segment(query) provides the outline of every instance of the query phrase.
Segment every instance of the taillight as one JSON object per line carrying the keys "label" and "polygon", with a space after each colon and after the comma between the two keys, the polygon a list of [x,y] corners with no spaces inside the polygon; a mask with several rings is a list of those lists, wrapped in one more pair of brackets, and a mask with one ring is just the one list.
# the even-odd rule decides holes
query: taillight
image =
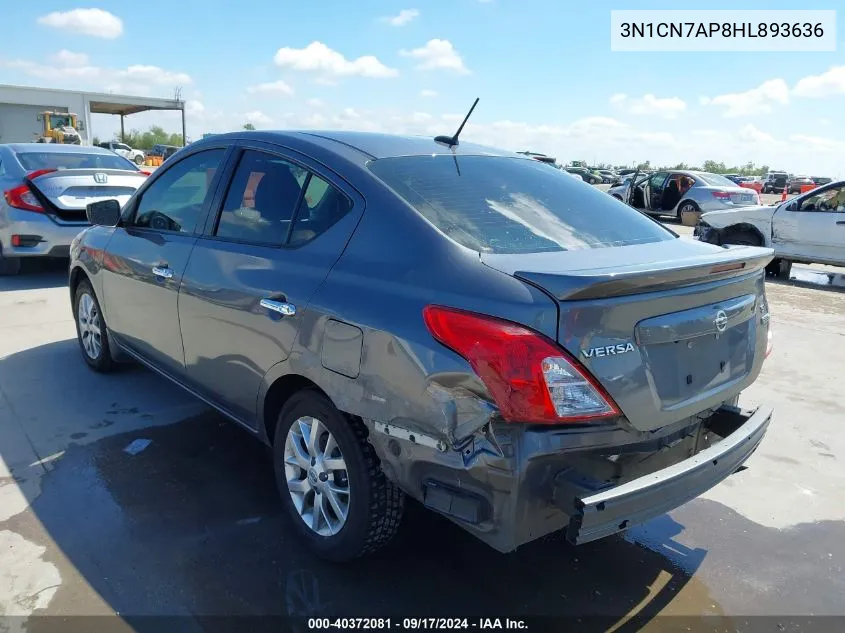
{"label": "taillight", "polygon": [[33,193],[28,184],[24,184],[9,190],[4,193],[5,200],[9,206],[17,209],[35,212],[43,213],[44,209]]}
{"label": "taillight", "polygon": [[434,338],[466,359],[488,389],[503,418],[510,422],[542,423],[553,424],[584,421],[620,415],[620,411],[606,392],[571,355],[544,336],[522,326],[497,318],[440,306],[427,306],[423,312],[425,324]]}
{"label": "taillight", "polygon": [[730,200],[731,198],[731,194],[727,192],[719,191],[713,191],[712,193],[713,197],[714,197],[721,200]]}
{"label": "taillight", "polygon": [[145,176],[149,176],[152,175],[152,172],[147,171],[143,170],[139,170],[139,173]]}

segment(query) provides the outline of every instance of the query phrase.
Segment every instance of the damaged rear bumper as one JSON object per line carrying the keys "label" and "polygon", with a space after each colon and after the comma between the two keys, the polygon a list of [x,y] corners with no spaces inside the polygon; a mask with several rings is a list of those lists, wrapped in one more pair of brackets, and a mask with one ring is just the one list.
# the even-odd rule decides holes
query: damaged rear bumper
{"label": "damaged rear bumper", "polygon": [[602,538],[653,518],[679,506],[707,491],[736,471],[756,449],[764,437],[772,415],[772,409],[760,407],[746,420],[739,411],[723,411],[721,415],[744,421],[731,433],[715,444],[695,455],[671,466],[620,485],[588,495],[575,497],[575,508],[564,508],[565,511],[573,511],[567,530],[567,538],[571,543],[579,544]]}
{"label": "damaged rear bumper", "polygon": [[616,424],[545,428],[503,423],[490,424],[460,446],[447,446],[445,442],[425,442],[418,434],[397,432],[397,428],[373,423],[370,438],[390,479],[425,506],[444,515],[500,552],[510,551],[553,532],[563,532],[571,543],[580,544],[608,536],[668,512],[701,494],[735,472],[762,441],[773,413],[768,407],[746,412],[726,404],[708,415],[689,419],[656,431],[642,432]]}

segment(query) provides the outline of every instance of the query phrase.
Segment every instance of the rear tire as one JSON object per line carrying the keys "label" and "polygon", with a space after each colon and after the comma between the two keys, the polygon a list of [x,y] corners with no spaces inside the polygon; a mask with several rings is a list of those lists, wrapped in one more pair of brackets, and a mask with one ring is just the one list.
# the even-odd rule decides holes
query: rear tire
{"label": "rear tire", "polygon": [[14,276],[19,274],[21,269],[21,258],[17,257],[4,257],[0,252],[0,276]]}
{"label": "rear tire", "polygon": [[140,166],[144,164],[144,157],[140,155],[136,155],[134,159],[135,165]]}
{"label": "rear tire", "polygon": [[75,293],[73,307],[79,345],[84,361],[95,371],[106,373],[113,369],[114,365],[110,350],[107,328],[98,301],[89,281],[85,280],[79,283]]}
{"label": "rear tire", "polygon": [[678,207],[677,216],[678,221],[681,221],[683,212],[692,212],[694,213],[699,211],[699,209],[695,203],[691,201],[685,201]]}
{"label": "rear tire", "polygon": [[392,539],[400,524],[404,506],[404,495],[383,473],[374,449],[367,439],[367,430],[363,423],[338,411],[327,397],[316,390],[306,389],[295,394],[286,402],[279,415],[274,437],[273,454],[277,484],[284,508],[294,529],[305,543],[319,556],[335,562],[345,562],[376,551]]}

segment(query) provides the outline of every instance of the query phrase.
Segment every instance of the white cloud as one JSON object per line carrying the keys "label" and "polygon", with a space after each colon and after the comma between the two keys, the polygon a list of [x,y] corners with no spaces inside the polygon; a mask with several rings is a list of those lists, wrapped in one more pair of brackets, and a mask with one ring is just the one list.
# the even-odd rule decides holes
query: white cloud
{"label": "white cloud", "polygon": [[411,57],[419,61],[417,68],[423,70],[442,69],[451,70],[463,74],[470,74],[462,59],[449,40],[433,39],[427,42],[425,46],[408,51],[404,50],[400,51],[401,56]]}
{"label": "white cloud", "polygon": [[647,94],[640,98],[636,98],[621,93],[612,95],[609,102],[621,110],[634,115],[658,116],[669,119],[674,118],[686,111],[687,103],[678,97],[657,98],[652,94]]}
{"label": "white cloud", "polygon": [[[51,85],[115,93],[127,93],[148,96],[155,92],[160,95],[172,96],[172,89],[177,85],[192,84],[192,78],[186,73],[164,69],[157,66],[145,65],[133,65],[123,69],[118,69],[96,66],[88,63],[87,57],[66,51],[62,51],[51,58],[52,63],[43,64],[29,60],[0,60],[0,68],[8,68],[19,71],[41,80],[49,81]],[[70,65],[71,61],[85,61],[85,65]]]}
{"label": "white cloud", "polygon": [[89,63],[89,58],[87,54],[81,53],[75,53],[65,49],[63,49],[50,56],[50,60],[54,63],[64,66],[73,67],[87,66]]}
{"label": "white cloud", "polygon": [[79,9],[62,12],[56,11],[40,17],[36,20],[39,24],[63,30],[106,39],[116,39],[123,33],[123,24],[122,20],[110,12],[95,8]]}
{"label": "white cloud", "polygon": [[827,72],[818,75],[813,75],[802,78],[798,81],[793,90],[793,94],[800,97],[819,98],[837,94],[841,94],[845,93],[845,66],[838,66],[830,68]]}
{"label": "white cloud", "polygon": [[302,49],[298,49],[286,47],[279,49],[275,55],[274,62],[278,66],[300,71],[320,72],[335,76],[359,76],[375,78],[386,78],[398,76],[398,71],[383,64],[374,56],[368,55],[359,57],[353,60],[348,60],[340,53],[333,50],[319,41],[315,41]]}
{"label": "white cloud", "polygon": [[426,98],[434,98],[438,96],[438,94],[436,91],[429,89],[424,89],[420,91],[420,96]]}
{"label": "white cloud", "polygon": [[737,135],[740,140],[756,144],[768,144],[775,143],[776,141],[775,137],[768,133],[762,131],[752,124],[748,124],[739,130]]}
{"label": "white cloud", "polygon": [[258,127],[270,125],[273,121],[272,118],[267,115],[261,111],[254,111],[243,114],[246,121]]}
{"label": "white cloud", "polygon": [[295,92],[287,83],[282,80],[279,80],[274,82],[263,83],[253,86],[247,87],[247,92],[252,93],[270,93],[291,95]]}
{"label": "white cloud", "polygon": [[724,108],[723,117],[736,117],[770,113],[774,104],[787,104],[789,100],[789,88],[783,79],[777,79],[769,80],[757,87],[744,92],[725,94],[710,98],[703,97],[700,104]]}
{"label": "white cloud", "polygon": [[804,150],[808,149],[815,152],[840,152],[845,150],[845,141],[836,140],[831,138],[800,134],[795,134],[790,136],[790,141],[800,145]]}
{"label": "white cloud", "polygon": [[393,26],[403,26],[409,23],[420,15],[419,9],[404,9],[394,16],[386,16],[379,19]]}
{"label": "white cloud", "polygon": [[325,105],[324,101],[318,98],[310,98],[307,102],[308,105],[315,108],[321,108],[325,106]]}

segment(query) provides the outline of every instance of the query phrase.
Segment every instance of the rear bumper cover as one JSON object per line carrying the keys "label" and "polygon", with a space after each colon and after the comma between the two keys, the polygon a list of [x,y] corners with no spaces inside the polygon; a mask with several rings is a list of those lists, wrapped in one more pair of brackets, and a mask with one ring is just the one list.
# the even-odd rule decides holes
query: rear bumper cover
{"label": "rear bumper cover", "polygon": [[735,472],[759,446],[766,432],[772,416],[772,408],[759,408],[736,429],[725,438],[694,456],[666,468],[603,491],[575,498],[575,512],[571,516],[566,537],[571,543],[580,544],[602,538],[653,518],[681,505],[705,492]]}
{"label": "rear bumper cover", "polygon": [[[69,252],[69,246],[75,237],[90,225],[83,223],[75,223],[61,224],[53,220],[46,214],[19,210],[6,207],[3,221],[0,224],[0,246],[5,257],[66,257]],[[16,247],[12,245],[12,236],[17,234],[31,237],[26,246],[20,246]]]}

